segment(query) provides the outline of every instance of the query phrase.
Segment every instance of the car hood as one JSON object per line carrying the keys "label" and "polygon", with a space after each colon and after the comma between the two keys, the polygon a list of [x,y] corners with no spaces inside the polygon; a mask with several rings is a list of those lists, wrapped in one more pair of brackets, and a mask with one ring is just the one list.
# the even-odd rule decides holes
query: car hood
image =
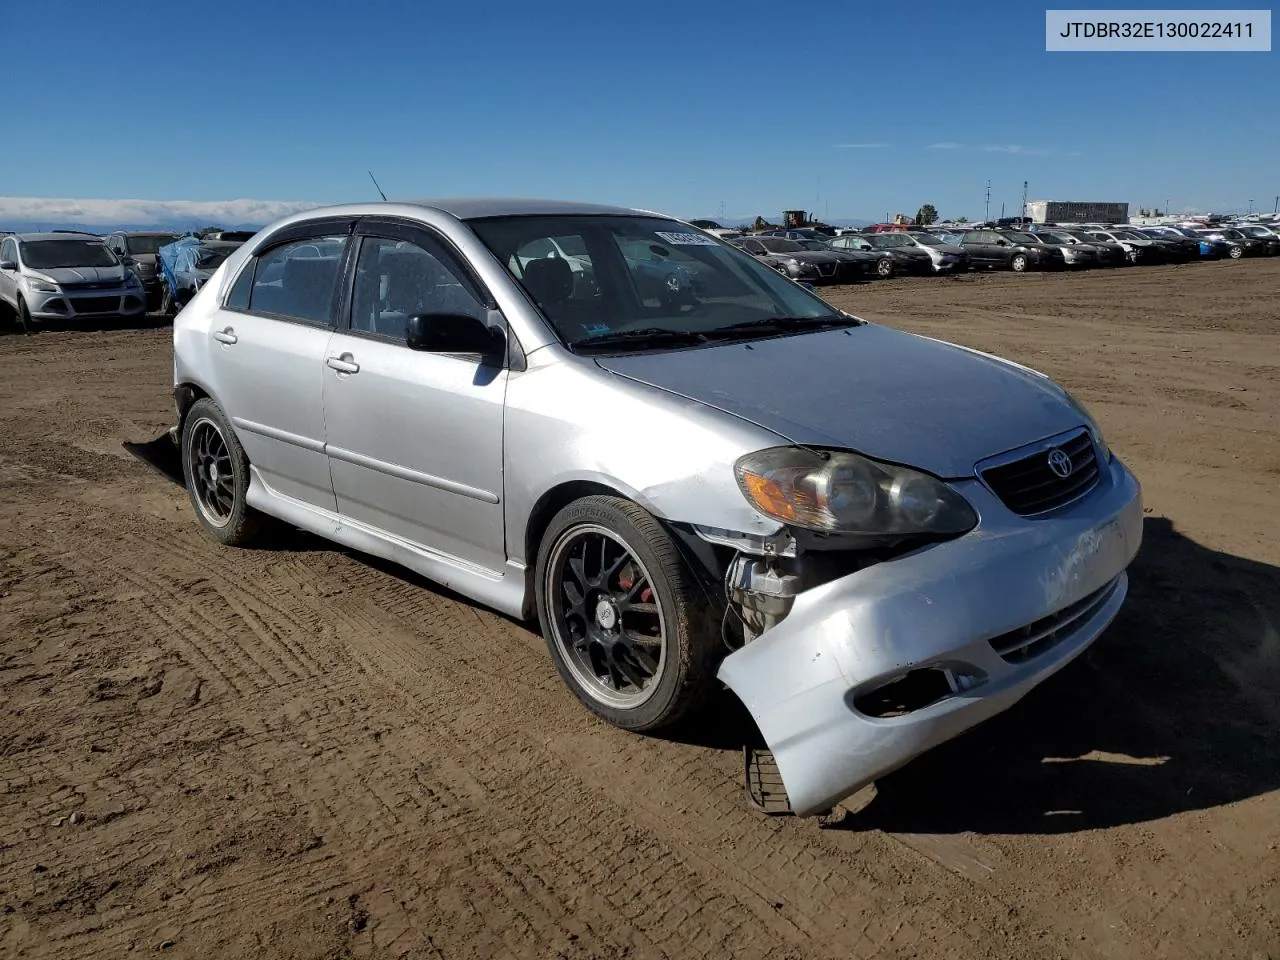
{"label": "car hood", "polygon": [[914,466],[944,478],[972,477],[976,461],[1084,424],[1084,418],[1055,383],[1027,369],[975,351],[872,324],[858,327],[680,351],[594,358],[606,370],[709,405],[773,431],[793,443],[848,448],[880,460]]}
{"label": "car hood", "polygon": [[42,269],[33,271],[59,284],[93,282],[122,282],[127,276],[126,268],[122,266],[110,267],[75,267]]}

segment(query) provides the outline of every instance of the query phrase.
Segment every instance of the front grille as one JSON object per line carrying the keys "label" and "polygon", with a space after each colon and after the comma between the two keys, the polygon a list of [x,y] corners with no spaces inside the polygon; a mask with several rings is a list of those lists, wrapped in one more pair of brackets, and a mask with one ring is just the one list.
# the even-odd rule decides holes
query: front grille
{"label": "front grille", "polygon": [[[982,479],[1008,508],[1023,516],[1042,514],[1069,504],[1090,492],[1098,482],[1099,471],[1092,439],[1087,430],[1079,430],[1053,446],[1038,448],[1034,453],[980,470]],[[1069,459],[1072,468],[1064,478],[1050,467],[1052,454],[1060,449]]]}
{"label": "front grille", "polygon": [[837,263],[824,263],[826,262],[815,265],[820,276],[834,276],[837,268]]}
{"label": "front grille", "polygon": [[114,312],[119,308],[119,297],[87,297],[70,300],[77,314]]}
{"label": "front grille", "polygon": [[59,284],[66,291],[99,290],[113,290],[120,289],[123,285],[122,281],[113,280],[111,281],[86,281],[70,282]]}
{"label": "front grille", "polygon": [[1005,662],[1013,664],[1024,663],[1041,655],[1071,637],[1082,624],[1090,619],[1113,595],[1119,584],[1119,576],[1103,587],[1061,610],[1016,630],[991,639],[989,643]]}

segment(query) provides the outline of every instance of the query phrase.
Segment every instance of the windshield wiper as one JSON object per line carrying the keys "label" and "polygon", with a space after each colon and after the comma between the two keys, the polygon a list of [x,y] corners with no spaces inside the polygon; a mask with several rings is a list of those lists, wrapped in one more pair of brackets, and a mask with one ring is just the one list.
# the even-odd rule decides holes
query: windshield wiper
{"label": "windshield wiper", "polygon": [[865,322],[854,318],[832,315],[821,317],[769,317],[735,323],[705,331],[708,336],[727,334],[732,335],[738,333],[751,331],[764,332],[774,330],[786,331],[801,328],[812,328],[857,326]]}
{"label": "windshield wiper", "polygon": [[619,345],[631,347],[658,346],[683,346],[698,345],[707,342],[706,334],[700,332],[658,327],[647,327],[638,329],[614,331],[589,337],[572,343],[575,350]]}

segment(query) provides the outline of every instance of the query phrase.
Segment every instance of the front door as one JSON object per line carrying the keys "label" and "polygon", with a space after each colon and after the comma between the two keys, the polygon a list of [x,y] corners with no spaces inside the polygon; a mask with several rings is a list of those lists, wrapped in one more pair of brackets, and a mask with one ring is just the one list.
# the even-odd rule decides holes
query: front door
{"label": "front door", "polygon": [[[12,307],[16,307],[17,289],[17,280],[18,274],[16,270],[2,270],[0,274],[0,300]],[[17,242],[10,238],[5,238],[0,243],[0,262],[7,261],[17,263]]]}
{"label": "front door", "polygon": [[491,317],[476,280],[431,232],[419,226],[390,222],[358,227],[359,247],[346,327],[335,334],[326,353],[323,390],[328,454],[338,509],[343,516],[432,551],[498,572],[506,561],[502,495],[503,420],[507,370],[472,356],[411,351],[405,343],[406,320],[413,314],[461,314],[487,320]]}
{"label": "front door", "polygon": [[289,240],[267,249],[245,266],[209,327],[215,379],[212,388],[236,430],[248,458],[272,492],[330,511],[337,510],[324,449],[325,429],[322,392],[327,349],[334,330],[335,298],[348,236],[340,233]]}

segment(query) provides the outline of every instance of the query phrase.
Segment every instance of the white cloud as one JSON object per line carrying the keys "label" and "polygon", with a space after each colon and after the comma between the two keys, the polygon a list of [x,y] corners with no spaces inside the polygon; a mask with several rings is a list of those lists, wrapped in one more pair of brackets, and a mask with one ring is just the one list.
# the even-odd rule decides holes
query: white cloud
{"label": "white cloud", "polygon": [[197,221],[202,224],[267,224],[283,216],[322,205],[314,202],[238,199],[221,201],[155,200],[129,199],[115,200],[19,197],[0,197],[0,226],[12,221],[62,223],[108,226],[122,224],[145,226]]}
{"label": "white cloud", "polygon": [[881,148],[889,146],[889,144],[883,143],[872,143],[842,143],[834,145],[838,148],[847,149],[862,149]]}
{"label": "white cloud", "polygon": [[928,149],[945,150],[963,149],[965,145],[957,142],[937,142],[929,145]]}

